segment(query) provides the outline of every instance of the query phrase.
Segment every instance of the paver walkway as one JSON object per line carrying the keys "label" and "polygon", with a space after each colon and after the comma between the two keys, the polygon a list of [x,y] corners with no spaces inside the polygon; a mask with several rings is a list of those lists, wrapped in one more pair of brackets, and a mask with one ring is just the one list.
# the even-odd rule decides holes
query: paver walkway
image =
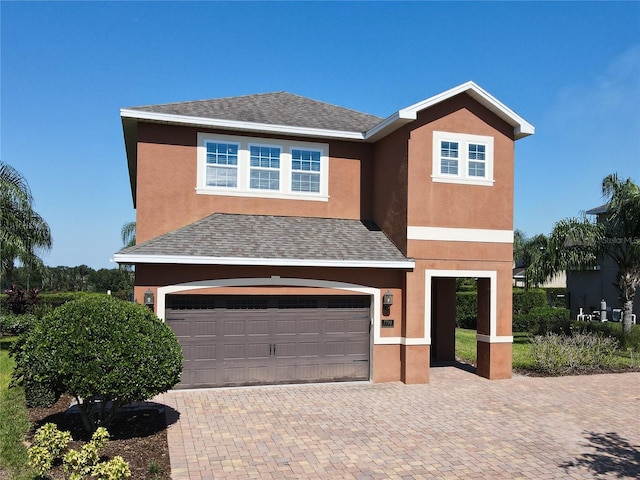
{"label": "paver walkway", "polygon": [[155,399],[167,406],[169,445],[173,480],[304,478],[357,479],[410,478],[465,479],[527,479],[640,478],[640,373],[634,373],[552,378],[515,377],[510,380],[490,381],[455,367],[441,367],[431,369],[431,383],[423,385],[352,383],[180,391],[172,391]]}

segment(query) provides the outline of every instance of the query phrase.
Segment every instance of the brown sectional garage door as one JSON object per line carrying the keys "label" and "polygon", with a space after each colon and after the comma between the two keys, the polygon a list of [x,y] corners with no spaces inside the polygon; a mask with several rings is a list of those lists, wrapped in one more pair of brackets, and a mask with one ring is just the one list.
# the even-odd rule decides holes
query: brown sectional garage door
{"label": "brown sectional garage door", "polygon": [[191,388],[243,385],[362,380],[369,380],[370,324],[369,297],[303,297],[293,296],[271,297],[263,296],[241,297],[236,296],[168,295],[167,300],[166,322],[175,333],[183,347],[185,362],[182,378],[177,388]]}

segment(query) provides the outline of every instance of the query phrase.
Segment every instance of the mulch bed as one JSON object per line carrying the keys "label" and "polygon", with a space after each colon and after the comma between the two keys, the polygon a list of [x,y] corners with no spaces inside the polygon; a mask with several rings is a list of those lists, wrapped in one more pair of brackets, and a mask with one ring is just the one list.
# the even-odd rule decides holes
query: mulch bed
{"label": "mulch bed", "polygon": [[[171,480],[171,472],[166,430],[165,412],[163,406],[151,403],[144,403],[135,408],[123,410],[108,429],[111,436],[110,440],[100,452],[106,462],[118,454],[129,464],[132,474],[130,478],[136,480]],[[47,423],[55,423],[60,431],[70,431],[73,438],[68,447],[79,450],[84,443],[90,439],[90,435],[84,430],[79,414],[70,409],[71,397],[64,395],[51,408],[29,408],[29,418],[33,425],[31,437],[36,429]],[[51,472],[53,478],[63,478],[62,466],[55,466]]]}

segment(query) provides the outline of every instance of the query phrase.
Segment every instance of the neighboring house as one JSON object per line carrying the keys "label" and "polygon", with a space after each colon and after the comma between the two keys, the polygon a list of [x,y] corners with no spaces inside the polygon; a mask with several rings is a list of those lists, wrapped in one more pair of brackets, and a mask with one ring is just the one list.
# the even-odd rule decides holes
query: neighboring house
{"label": "neighboring house", "polygon": [[[572,270],[567,273],[567,291],[572,317],[576,317],[580,312],[580,307],[586,315],[600,311],[602,299],[606,302],[607,310],[607,320],[621,321],[622,304],[616,284],[616,279],[619,268],[611,256],[605,255],[600,265],[593,269],[587,270]],[[606,214],[608,205],[605,204],[587,211],[586,215],[595,215],[597,219]],[[640,319],[640,293],[636,293],[633,312]]]}
{"label": "neighboring house", "polygon": [[[566,288],[567,281],[566,272],[563,271],[537,286],[537,288]],[[526,283],[525,272],[526,268],[522,266],[520,262],[515,262],[513,270],[513,286],[519,288],[524,288]]]}
{"label": "neighboring house", "polygon": [[136,265],[135,299],[151,306],[173,329],[184,347],[185,365],[180,388],[345,380],[399,381],[426,384],[432,362],[455,359],[455,278],[478,278],[478,373],[488,378],[508,378],[511,374],[512,257],[515,141],[534,133],[534,127],[474,83],[469,82],[381,118],[283,92],[121,109],[121,113],[136,219],[138,244],[115,254],[116,262]]}

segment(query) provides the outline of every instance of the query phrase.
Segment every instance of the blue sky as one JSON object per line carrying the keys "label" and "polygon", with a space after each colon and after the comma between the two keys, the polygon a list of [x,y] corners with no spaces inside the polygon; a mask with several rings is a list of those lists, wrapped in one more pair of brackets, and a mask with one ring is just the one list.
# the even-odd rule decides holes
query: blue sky
{"label": "blue sky", "polygon": [[515,210],[514,226],[529,235],[549,233],[556,221],[601,204],[601,179],[612,171],[640,182],[640,2],[281,2],[1,2],[1,116],[0,159],[18,169],[27,178],[35,198],[35,208],[51,226],[55,246],[43,258],[49,266],[86,264],[94,268],[113,268],[112,255],[121,248],[120,229],[124,223],[135,219],[129,186],[119,109],[123,107],[279,91],[286,91],[384,117],[404,107],[472,79],[536,127],[536,134],[516,143]]}

